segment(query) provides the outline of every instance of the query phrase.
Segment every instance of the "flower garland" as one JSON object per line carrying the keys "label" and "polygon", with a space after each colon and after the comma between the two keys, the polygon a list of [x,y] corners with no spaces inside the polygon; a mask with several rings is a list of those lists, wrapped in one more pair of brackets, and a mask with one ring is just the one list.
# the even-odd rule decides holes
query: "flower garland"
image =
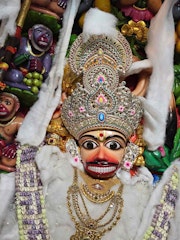
{"label": "flower garland", "polygon": [[16,208],[18,221],[19,231],[19,240],[49,240],[50,238],[48,230],[48,224],[46,216],[44,196],[43,195],[43,190],[39,172],[36,164],[34,160],[38,149],[37,147],[32,147],[25,145],[20,147],[17,151],[16,172]]}
{"label": "flower garland", "polygon": [[152,220],[151,224],[147,230],[143,238],[143,240],[147,240],[154,239],[158,240],[163,239],[167,239],[169,230],[170,228],[170,221],[173,216],[174,216],[175,210],[176,201],[178,197],[178,193],[177,189],[179,183],[178,172],[177,168],[174,167],[173,172],[169,181],[164,187],[160,201],[160,204],[157,205]]}

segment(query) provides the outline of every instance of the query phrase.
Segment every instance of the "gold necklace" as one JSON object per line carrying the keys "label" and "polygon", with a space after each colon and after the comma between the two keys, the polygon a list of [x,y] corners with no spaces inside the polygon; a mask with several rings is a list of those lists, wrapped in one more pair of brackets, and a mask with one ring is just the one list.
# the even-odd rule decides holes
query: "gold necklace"
{"label": "gold necklace", "polygon": [[[76,229],[76,233],[71,236],[70,240],[98,240],[102,239],[102,237],[107,231],[111,231],[112,229],[117,223],[120,219],[123,206],[123,200],[121,196],[123,190],[123,186],[119,180],[120,185],[116,193],[112,196],[106,209],[102,215],[96,219],[91,218],[90,214],[87,208],[85,198],[84,200],[83,194],[79,186],[78,181],[78,173],[75,167],[74,172],[73,184],[69,188],[67,194],[67,204],[70,216],[72,220],[75,224]],[[101,207],[100,205],[94,207]],[[79,202],[82,204],[80,206]],[[94,202],[97,204],[99,202]]]}
{"label": "gold necklace", "polygon": [[42,52],[38,54],[33,53],[31,46],[28,40],[27,42],[27,46],[29,51],[32,56],[37,57],[42,57],[40,56],[44,55],[45,51]]}
{"label": "gold necklace", "polygon": [[14,116],[11,120],[5,123],[0,123],[0,126],[5,127],[3,126],[8,126],[9,125],[15,120],[16,116]]}
{"label": "gold necklace", "polygon": [[82,177],[86,184],[81,184],[81,190],[86,197],[87,198],[92,202],[98,203],[102,203],[106,202],[111,199],[114,195],[115,192],[114,191],[110,191],[111,187],[112,187],[115,185],[119,184],[119,180],[115,178],[107,179],[109,180],[104,180],[94,179],[89,176],[83,172],[80,172],[81,177]]}

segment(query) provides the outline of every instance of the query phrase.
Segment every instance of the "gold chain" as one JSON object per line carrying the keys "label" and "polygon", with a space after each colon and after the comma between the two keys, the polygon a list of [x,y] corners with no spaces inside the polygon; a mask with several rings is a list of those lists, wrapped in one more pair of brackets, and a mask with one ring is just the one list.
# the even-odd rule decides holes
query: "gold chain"
{"label": "gold chain", "polygon": [[110,191],[111,188],[115,185],[119,184],[119,180],[116,178],[111,178],[107,180],[94,179],[89,176],[83,172],[80,172],[80,175],[86,184],[81,184],[81,190],[82,192],[86,197],[88,199],[92,202],[97,203],[102,203],[106,202],[111,199],[114,195],[114,191]]}
{"label": "gold chain", "polygon": [[[123,206],[123,200],[121,196],[123,190],[123,186],[120,182],[120,185],[118,189],[116,194],[114,193],[110,200],[109,204],[104,212],[99,218],[95,219],[91,218],[91,217],[87,208],[86,203],[86,202],[83,196],[83,192],[79,186],[78,181],[78,173],[76,167],[74,170],[74,176],[73,183],[69,188],[67,194],[67,204],[69,212],[70,215],[72,220],[75,224],[76,229],[76,233],[69,239],[74,240],[100,240],[104,234],[108,231],[111,231],[114,226],[116,226],[117,223],[120,219]],[[108,220],[104,221],[103,221],[107,214],[109,214]],[[96,201],[98,202],[92,201],[97,204],[100,202]],[[80,201],[82,204],[82,206],[79,205]],[[82,208],[84,209],[84,213],[83,214]],[[101,207],[100,204],[99,207]],[[112,211],[112,213],[109,212]]]}
{"label": "gold chain", "polygon": [[106,202],[111,199],[114,195],[114,191],[108,191],[107,193],[103,194],[93,193],[91,192],[86,184],[81,184],[81,190],[82,192],[86,197],[88,199],[92,202],[97,203],[102,203]]}
{"label": "gold chain", "polygon": [[5,123],[0,123],[0,126],[4,127],[9,125],[15,120],[16,116],[14,116],[11,120]]}
{"label": "gold chain", "polygon": [[38,54],[33,53],[31,46],[28,40],[27,45],[28,49],[31,55],[36,57],[40,57],[44,55],[45,51],[42,52]]}

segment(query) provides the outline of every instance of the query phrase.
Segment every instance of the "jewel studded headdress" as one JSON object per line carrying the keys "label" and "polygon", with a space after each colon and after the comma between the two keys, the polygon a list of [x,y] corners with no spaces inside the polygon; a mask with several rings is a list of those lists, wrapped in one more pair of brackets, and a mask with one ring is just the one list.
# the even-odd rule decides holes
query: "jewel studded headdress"
{"label": "jewel studded headdress", "polygon": [[[113,26],[113,30],[109,34],[107,23],[113,19],[114,25],[116,24],[115,17],[110,14],[101,11],[97,9],[91,9],[89,16],[86,16],[85,29],[89,30],[90,34],[83,32],[76,40],[71,48],[69,58],[69,62],[72,69],[77,75],[83,75],[83,85],[79,84],[70,97],[69,96],[63,104],[62,113],[62,118],[65,126],[73,136],[77,139],[84,133],[91,130],[102,129],[106,129],[115,130],[124,134],[128,139],[137,127],[141,119],[143,112],[141,102],[136,96],[133,96],[129,88],[125,87],[125,82],[119,83],[120,77],[130,68],[132,61],[132,55],[130,47],[125,38]],[[103,18],[105,18],[106,25],[102,27]],[[93,20],[97,23],[93,26]],[[93,34],[93,28],[94,26],[95,34]],[[100,16],[97,20],[96,16]]]}

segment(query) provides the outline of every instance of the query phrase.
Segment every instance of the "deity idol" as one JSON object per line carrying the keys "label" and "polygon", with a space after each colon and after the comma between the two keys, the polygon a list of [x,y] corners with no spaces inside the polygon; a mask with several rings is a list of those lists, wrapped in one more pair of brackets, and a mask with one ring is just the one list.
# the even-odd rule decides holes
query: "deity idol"
{"label": "deity idol", "polygon": [[34,24],[28,31],[28,37],[22,37],[20,46],[14,58],[12,63],[13,67],[4,72],[2,77],[4,82],[9,86],[27,90],[30,90],[32,85],[33,80],[33,76],[30,77],[31,80],[28,84],[25,80],[28,73],[32,76],[34,72],[41,74],[44,81],[47,77],[51,68],[52,62],[52,56],[49,50],[52,45],[53,41],[53,33],[49,28],[42,24]]}
{"label": "deity idol", "polygon": [[[116,18],[110,14],[105,13],[97,9],[91,9],[86,15],[84,29],[72,46],[69,57],[69,64],[71,68],[77,75],[82,76],[82,80],[62,104],[61,119],[72,137],[66,143],[67,153],[63,153],[54,145],[50,146],[41,144],[37,146],[37,139],[30,138],[29,145],[24,137],[27,133],[23,130],[23,126],[30,126],[26,129],[29,135],[33,116],[42,118],[44,111],[46,99],[45,88],[40,97],[41,104],[37,103],[27,116],[16,138],[22,143],[17,152],[17,159],[15,181],[12,173],[1,176],[0,193],[0,200],[4,197],[2,183],[8,185],[6,192],[6,198],[1,209],[0,225],[1,229],[0,236],[1,240],[10,239],[44,239],[83,240],[87,239],[96,240],[118,239],[125,240],[176,239],[180,236],[179,223],[179,211],[180,201],[178,196],[179,188],[179,174],[180,168],[178,160],[174,162],[164,175],[157,186],[153,186],[153,176],[145,166],[134,168],[135,161],[139,154],[139,147],[131,141],[131,137],[144,119],[145,107],[142,98],[133,95],[129,88],[125,86],[124,77],[131,70],[136,72],[135,65],[132,70],[132,55],[128,42],[116,29]],[[173,2],[166,0],[165,5],[168,12],[169,20],[172,24],[171,13]],[[97,24],[106,20],[110,25],[98,28]],[[36,111],[40,105],[41,115]],[[47,107],[53,104],[48,99]],[[14,202],[14,180],[16,185]],[[173,45],[168,50],[173,49]],[[16,209],[14,213],[14,205]]]}
{"label": "deity idol", "polygon": [[15,141],[15,138],[19,128],[21,125],[24,118],[23,114],[19,112],[20,104],[19,99],[13,94],[5,92],[1,92],[0,95],[0,148],[0,170],[4,170],[9,172],[14,171],[15,171],[16,159],[16,155],[17,145]]}

